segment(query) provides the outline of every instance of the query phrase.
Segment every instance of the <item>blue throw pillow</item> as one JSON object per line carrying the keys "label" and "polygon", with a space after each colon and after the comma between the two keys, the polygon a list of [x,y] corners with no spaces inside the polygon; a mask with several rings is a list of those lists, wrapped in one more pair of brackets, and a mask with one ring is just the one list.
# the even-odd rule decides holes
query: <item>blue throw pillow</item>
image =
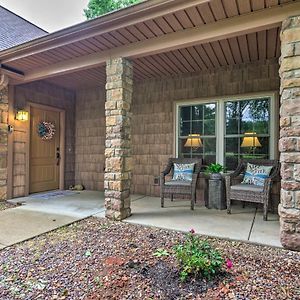
{"label": "blue throw pillow", "polygon": [[180,164],[174,163],[174,171],[172,180],[181,181],[192,181],[192,177],[194,169],[194,163],[186,164]]}
{"label": "blue throw pillow", "polygon": [[250,184],[259,186],[263,186],[265,181],[269,176],[272,169],[272,166],[268,166],[256,165],[249,163],[247,163],[247,166],[243,181],[241,182],[245,184]]}

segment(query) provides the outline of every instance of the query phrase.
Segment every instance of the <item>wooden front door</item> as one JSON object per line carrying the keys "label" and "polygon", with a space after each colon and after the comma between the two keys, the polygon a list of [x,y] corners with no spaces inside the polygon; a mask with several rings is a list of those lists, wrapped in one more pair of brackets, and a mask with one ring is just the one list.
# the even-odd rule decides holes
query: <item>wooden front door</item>
{"label": "wooden front door", "polygon": [[[52,190],[59,189],[59,175],[60,169],[59,165],[60,161],[60,112],[32,106],[30,113],[30,177],[29,192],[33,193]],[[55,125],[55,132],[51,140],[44,140],[38,133],[39,124],[44,121]]]}

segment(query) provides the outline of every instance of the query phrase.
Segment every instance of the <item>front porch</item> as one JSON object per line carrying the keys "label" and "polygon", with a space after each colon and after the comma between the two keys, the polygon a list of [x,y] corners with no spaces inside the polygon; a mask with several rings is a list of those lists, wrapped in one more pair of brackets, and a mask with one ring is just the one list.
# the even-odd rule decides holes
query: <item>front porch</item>
{"label": "front porch", "polygon": [[[256,208],[255,206],[249,205],[242,209],[241,203],[236,203],[233,207],[232,214],[227,216],[226,211],[221,211],[213,209],[207,209],[203,203],[197,202],[194,211],[189,210],[189,201],[181,200],[177,200],[170,202],[167,198],[165,208],[160,208],[160,198],[135,194],[132,197],[132,215],[124,221],[130,223],[187,232],[192,228],[199,234],[207,236],[218,237],[266,245],[270,246],[281,247],[279,236],[279,225],[278,216],[270,213],[268,222],[262,221],[262,211],[261,207]],[[1,223],[0,244],[9,245],[35,236],[42,233],[78,220],[92,216],[97,217],[105,217],[105,206],[104,193],[96,191],[82,191],[58,197],[57,196],[45,198],[45,193],[37,194],[27,197],[23,197],[10,200],[13,203],[22,203],[23,205],[15,209],[2,212]],[[14,214],[10,219],[8,213]]]}

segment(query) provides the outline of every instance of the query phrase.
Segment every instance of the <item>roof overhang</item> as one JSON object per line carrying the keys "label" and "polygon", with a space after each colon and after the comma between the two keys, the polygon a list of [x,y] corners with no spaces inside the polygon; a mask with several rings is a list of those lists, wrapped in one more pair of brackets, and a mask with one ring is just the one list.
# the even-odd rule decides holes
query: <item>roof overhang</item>
{"label": "roof overhang", "polygon": [[[108,59],[118,57],[126,57],[134,60],[149,56],[164,54],[181,49],[186,52],[187,47],[207,44],[235,37],[244,37],[252,33],[260,33],[261,38],[266,39],[264,31],[280,27],[283,20],[292,15],[300,15],[300,2],[291,0],[287,3],[253,11],[249,7],[247,12],[216,20],[207,23],[205,14],[208,8],[212,9],[212,1],[208,0],[151,0],[111,13],[99,18],[76,25],[25,44],[0,52],[0,61],[4,68],[0,68],[1,72],[7,74],[19,83],[25,83],[43,79],[48,79],[78,72],[84,72],[103,66]],[[203,24],[178,29],[171,32],[163,32],[155,36],[149,27],[160,18],[172,20],[169,15],[178,15],[183,12],[189,17],[188,12],[196,9],[202,13]],[[143,36],[132,41],[128,36],[120,36],[131,41],[123,43],[116,40],[116,34],[120,34],[127,28],[137,28],[146,23],[149,31],[149,36]],[[84,43],[94,39],[101,38],[106,43],[103,47],[99,44],[95,45],[97,49],[91,53],[82,51],[77,55],[75,46],[85,47]],[[94,76],[104,76],[101,72],[94,72]],[[229,4],[228,0],[217,0],[221,3]],[[55,62],[56,57],[67,55],[61,59]]]}
{"label": "roof overhang", "polygon": [[63,46],[108,32],[121,28],[135,24],[174,12],[205,3],[209,2],[211,0],[151,0],[141,2],[123,9],[118,10],[107,14],[92,20],[81,23],[53,33],[21,45],[0,52],[0,60],[4,63],[22,58],[48,50]]}

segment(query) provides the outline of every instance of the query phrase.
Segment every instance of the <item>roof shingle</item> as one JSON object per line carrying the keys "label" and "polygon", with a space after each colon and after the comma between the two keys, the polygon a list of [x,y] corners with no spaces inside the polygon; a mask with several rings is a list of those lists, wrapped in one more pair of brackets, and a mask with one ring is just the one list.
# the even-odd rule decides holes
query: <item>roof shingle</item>
{"label": "roof shingle", "polygon": [[35,25],[26,20],[1,6],[0,7],[0,51],[16,46],[48,34],[47,32]]}

